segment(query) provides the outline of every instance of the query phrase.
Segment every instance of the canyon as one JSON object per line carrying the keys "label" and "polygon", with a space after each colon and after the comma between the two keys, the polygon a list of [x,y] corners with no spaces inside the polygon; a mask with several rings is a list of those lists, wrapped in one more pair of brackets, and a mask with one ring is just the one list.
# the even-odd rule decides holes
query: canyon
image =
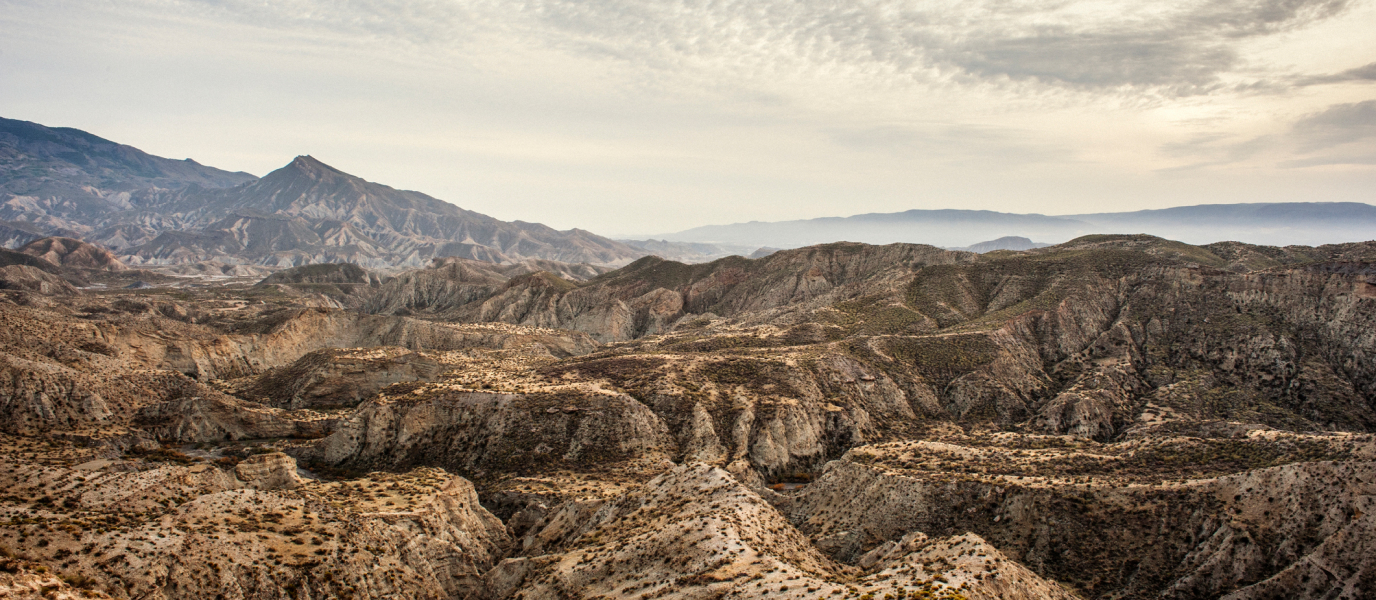
{"label": "canyon", "polygon": [[501,264],[454,257],[395,274],[350,264],[308,265],[261,274],[199,276],[109,262],[95,249],[57,239],[7,254],[0,294],[0,520],[0,591],[16,597],[206,598],[726,598],[1359,598],[1371,595],[1376,487],[1376,268],[1376,243],[1273,247],[1227,242],[1198,246],[1142,235],[1094,235],[1051,247],[973,253],[912,244],[835,243],[691,265],[646,256],[617,269],[536,259]]}

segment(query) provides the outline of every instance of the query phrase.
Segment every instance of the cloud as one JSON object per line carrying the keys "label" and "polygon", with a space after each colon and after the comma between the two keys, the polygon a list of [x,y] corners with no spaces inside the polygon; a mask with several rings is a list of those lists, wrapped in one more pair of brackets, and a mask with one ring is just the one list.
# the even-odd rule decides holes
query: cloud
{"label": "cloud", "polygon": [[1353,5],[1350,0],[1214,0],[1201,3],[1197,8],[1186,12],[1177,23],[1193,30],[1212,31],[1227,37],[1236,38],[1287,32],[1339,15]]}
{"label": "cloud", "polygon": [[1313,152],[1343,145],[1371,140],[1376,140],[1376,99],[1362,102],[1333,105],[1320,112],[1301,119],[1294,124],[1290,134],[1297,140],[1300,152]]}
{"label": "cloud", "polygon": [[1158,173],[1180,174],[1212,167],[1229,165],[1248,160],[1274,147],[1277,141],[1273,136],[1258,136],[1240,140],[1237,135],[1219,132],[1196,133],[1190,140],[1165,144],[1159,149],[1163,154],[1175,158],[1187,159],[1193,161],[1183,165],[1159,169]]}
{"label": "cloud", "polygon": [[964,124],[932,124],[924,127],[895,125],[834,129],[828,136],[833,143],[856,150],[892,155],[922,155],[948,163],[968,163],[981,165],[985,169],[996,169],[1034,164],[1075,162],[1077,158],[1071,149],[1047,141],[1030,132],[1004,127]]}
{"label": "cloud", "polygon": [[1204,91],[1217,82],[1218,75],[1232,68],[1239,61],[1235,51],[1222,46],[1150,31],[1133,31],[1107,34],[1087,32],[1042,35],[1020,38],[995,38],[952,49],[960,54],[951,60],[971,74],[983,77],[1005,76],[1014,79],[1030,79],[1054,85],[1082,88],[1114,88],[1124,86],[1170,90],[1173,94]]}
{"label": "cloud", "polygon": [[1183,165],[1160,170],[1173,173],[1193,171],[1208,167],[1232,165],[1261,157],[1279,158],[1275,165],[1284,169],[1334,165],[1376,165],[1376,100],[1353,103],[1336,104],[1298,119],[1282,133],[1244,138],[1238,135],[1220,132],[1199,133],[1187,140],[1162,145],[1159,150],[1163,155],[1192,161]]}
{"label": "cloud", "polygon": [[196,7],[270,27],[316,27],[425,44],[466,47],[487,36],[504,36],[566,52],[669,70],[703,70],[718,77],[735,74],[745,79],[794,71],[846,72],[887,77],[897,74],[918,82],[1021,83],[1052,88],[1179,95],[1207,93],[1221,85],[1221,77],[1242,67],[1238,46],[1246,39],[1297,30],[1344,12],[1350,0],[1177,0],[1140,4],[1102,0],[930,2],[916,3],[900,0],[840,3],[829,0],[684,0],[656,2],[629,0],[550,0],[445,2],[400,0],[289,0],[269,4],[253,0],[198,0]]}
{"label": "cloud", "polygon": [[1296,84],[1302,86],[1339,83],[1358,81],[1360,82],[1367,81],[1376,82],[1376,61],[1363,66],[1350,69],[1337,73],[1325,75],[1305,77],[1298,80]]}
{"label": "cloud", "polygon": [[1364,155],[1347,155],[1323,156],[1282,161],[1277,166],[1281,168],[1301,168],[1323,166],[1331,166],[1350,165],[1359,166],[1376,165],[1376,153]]}

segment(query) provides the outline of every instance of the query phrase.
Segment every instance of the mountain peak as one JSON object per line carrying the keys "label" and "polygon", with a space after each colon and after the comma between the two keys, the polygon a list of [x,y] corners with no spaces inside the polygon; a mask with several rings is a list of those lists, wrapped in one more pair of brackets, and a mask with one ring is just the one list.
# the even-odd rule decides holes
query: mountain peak
{"label": "mountain peak", "polygon": [[278,171],[290,172],[297,175],[303,175],[318,180],[331,176],[348,175],[343,172],[320,161],[309,155],[299,155],[290,163]]}

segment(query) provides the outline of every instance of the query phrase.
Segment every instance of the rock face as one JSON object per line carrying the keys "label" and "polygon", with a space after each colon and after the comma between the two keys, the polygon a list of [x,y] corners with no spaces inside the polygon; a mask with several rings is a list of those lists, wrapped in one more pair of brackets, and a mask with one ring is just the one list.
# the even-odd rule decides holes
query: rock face
{"label": "rock face", "polygon": [[72,283],[85,284],[80,277],[74,277],[71,272],[43,259],[24,253],[0,249],[0,290],[10,290],[30,292],[44,296],[66,296],[78,293]]}
{"label": "rock face", "polygon": [[376,287],[383,283],[382,277],[352,263],[324,263],[291,268],[274,273],[261,280],[258,285],[287,284],[302,284],[313,285],[330,284],[361,285]]}
{"label": "rock face", "polygon": [[129,268],[112,253],[103,248],[75,239],[59,237],[50,237],[31,241],[18,251],[40,258],[58,266],[73,268],[109,271],[121,271]]}
{"label": "rock face", "polygon": [[301,480],[296,473],[296,461],[289,456],[280,452],[252,456],[238,463],[234,468],[235,477],[247,487],[261,490],[290,489],[300,486]]}
{"label": "rock face", "polygon": [[[692,266],[648,259],[578,287],[514,279],[487,300],[470,300],[495,284],[456,265],[424,272],[427,282],[399,277],[383,295],[415,308],[433,300],[443,318],[541,323],[545,319],[622,342],[607,351],[537,368],[533,378],[492,366],[489,381],[517,380],[507,391],[527,397],[572,382],[593,382],[625,392],[652,411],[674,437],[673,456],[725,466],[740,461],[767,479],[811,472],[856,445],[919,435],[935,421],[1061,434],[1102,441],[1153,436],[1219,418],[1301,431],[1321,429],[1371,430],[1373,375],[1365,371],[1374,342],[1368,332],[1376,321],[1363,245],[1282,251],[1270,260],[1298,262],[1320,255],[1349,258],[1239,275],[1236,248],[1222,256],[1205,249],[1143,236],[1101,236],[1031,254],[982,257],[918,247],[875,248],[849,245],[781,252],[761,261],[728,261]],[[661,307],[635,315],[635,302]]]}
{"label": "rock face", "polygon": [[286,438],[319,438],[327,434],[335,424],[335,420],[327,416],[307,411],[287,411],[240,400],[211,390],[196,389],[201,395],[180,395],[169,400],[146,406],[139,410],[132,424],[146,430],[158,439],[170,442],[197,443],[223,442],[245,439]]}
{"label": "rock face", "polygon": [[252,384],[238,392],[241,396],[260,399],[263,403],[284,408],[336,408],[356,405],[386,387],[396,383],[437,380],[445,368],[442,363],[425,355],[393,347],[382,347],[363,350],[324,349],[312,352],[291,364],[268,372],[256,378]]}
{"label": "rock face", "polygon": [[673,454],[674,444],[665,425],[651,410],[628,396],[602,394],[579,396],[572,394],[522,395],[464,392],[453,392],[422,396],[382,397],[361,405],[353,417],[341,423],[306,456],[331,465],[359,469],[396,469],[425,463],[464,473],[535,471],[564,466],[610,464],[629,459],[667,458]]}
{"label": "rock face", "polygon": [[[195,381],[253,376],[290,363],[319,348],[390,347],[444,351],[526,345],[545,358],[590,352],[593,344],[586,336],[560,332],[533,333],[502,326],[453,326],[392,317],[378,317],[327,309],[292,310],[237,325],[238,333],[224,334],[209,326],[187,324],[156,312],[122,316],[116,321],[89,322],[49,310],[0,303],[0,341],[5,349],[0,354],[0,405],[6,408],[0,421],[4,431],[26,434],[49,430],[78,430],[131,424],[135,417],[173,439],[192,441],[285,436],[319,437],[329,422],[316,415],[291,413],[231,397]],[[329,379],[343,373],[322,373],[325,378],[299,388],[305,395],[265,396],[271,403],[286,407],[344,403],[364,389],[349,389],[350,382]],[[371,381],[375,386],[433,376],[438,365],[432,359],[417,358],[391,362],[405,365],[395,375],[355,373],[359,382]],[[269,377],[263,385],[281,391]]]}
{"label": "rock face", "polygon": [[934,598],[1073,598],[1070,594],[1023,568],[1010,563],[976,536],[968,535],[938,541],[910,538],[884,555],[875,557],[868,573],[831,562],[794,530],[779,512],[724,471],[699,464],[679,466],[650,481],[637,492],[609,501],[567,503],[547,515],[522,542],[524,556],[505,560],[486,575],[487,598],[561,598],[574,591],[614,598],[635,595],[689,598],[727,597],[758,598],[774,597],[813,598],[867,594],[869,598],[923,592]]}
{"label": "rock face", "polygon": [[935,590],[937,595],[954,591],[963,597],[989,599],[1020,598],[1071,599],[1079,597],[1057,583],[1045,579],[1008,557],[983,539],[971,533],[934,540],[919,532],[912,532],[897,540],[888,542],[863,556],[856,564],[877,572],[872,580],[883,581],[909,579],[927,582],[936,581],[942,584]]}
{"label": "rock face", "polygon": [[[355,310],[360,309],[378,290],[386,278],[352,263],[328,263],[324,264],[313,264],[282,270],[264,277],[254,287],[321,301],[316,305]],[[303,300],[300,304],[306,304],[310,300]]]}
{"label": "rock face", "polygon": [[498,265],[457,258],[436,259],[430,268],[403,273],[383,287],[364,307],[365,311],[378,314],[408,315],[413,313],[428,315],[443,315],[491,297],[513,287],[551,289],[565,292],[577,288],[577,284],[606,273],[608,269],[585,264],[575,265],[550,261],[529,260],[510,265]]}
{"label": "rock face", "polygon": [[0,593],[6,598],[16,600],[76,600],[80,598],[108,599],[112,597],[99,590],[90,589],[90,584],[83,580],[79,586],[70,584],[48,565],[36,563],[21,557],[0,557]]}

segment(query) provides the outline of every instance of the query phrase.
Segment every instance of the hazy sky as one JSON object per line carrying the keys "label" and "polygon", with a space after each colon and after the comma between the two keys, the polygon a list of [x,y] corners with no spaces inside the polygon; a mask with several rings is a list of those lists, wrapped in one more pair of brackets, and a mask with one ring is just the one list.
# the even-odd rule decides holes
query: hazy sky
{"label": "hazy sky", "polygon": [[0,116],[80,129],[157,154],[262,175],[305,153],[365,179],[423,192],[490,215],[612,234],[652,234],[707,224],[937,208],[971,208],[1056,214],[1254,201],[1376,201],[1376,0],[1031,1],[613,0],[0,0]]}

